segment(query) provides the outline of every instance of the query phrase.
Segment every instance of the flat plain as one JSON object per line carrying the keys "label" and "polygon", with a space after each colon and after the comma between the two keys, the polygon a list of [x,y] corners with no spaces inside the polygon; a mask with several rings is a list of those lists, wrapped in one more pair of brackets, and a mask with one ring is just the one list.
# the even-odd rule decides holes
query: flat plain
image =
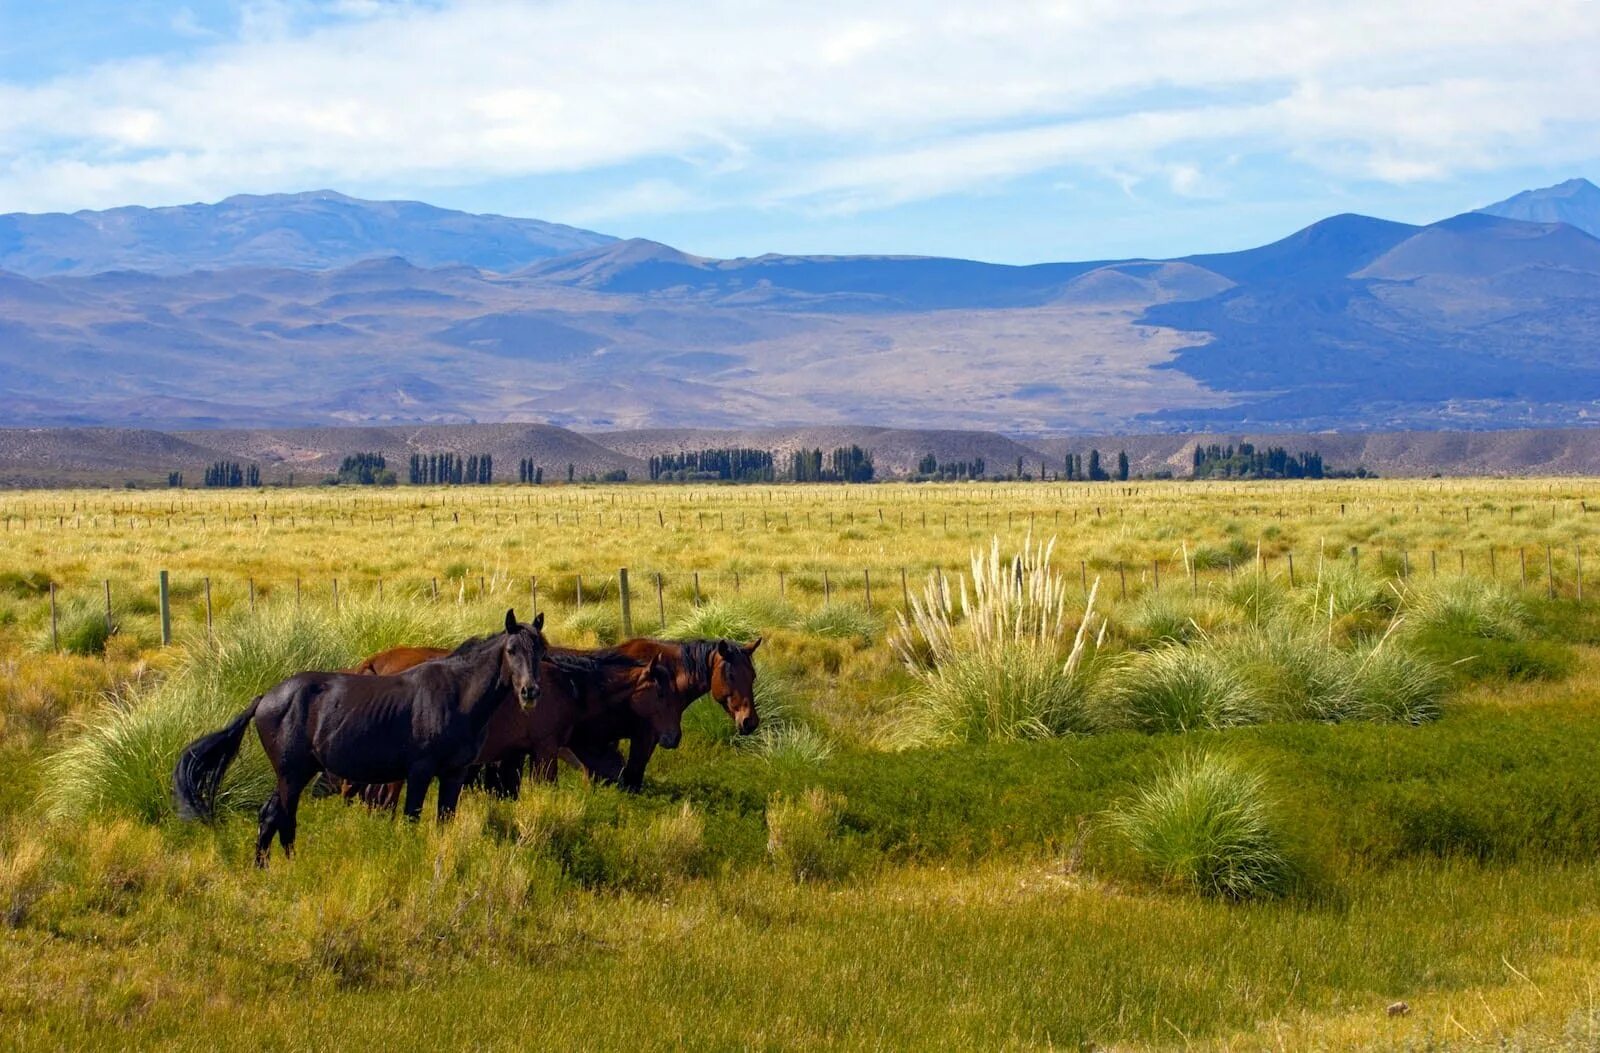
{"label": "flat plain", "polygon": [[[582,1048],[1593,1048],[1600,1040],[1600,792],[1591,773],[1600,748],[1600,550],[1592,549],[1599,482],[1574,479],[813,486],[604,486],[20,492],[0,493],[0,960],[0,1031],[8,1047],[255,1048],[518,1048],[537,1042]],[[300,667],[340,665],[392,643],[449,644],[539,605],[552,641],[593,646],[633,633],[759,637],[761,731],[740,740],[712,701],[689,708],[683,747],[657,753],[639,796],[585,783],[574,770],[509,802],[471,791],[453,822],[409,824],[328,798],[306,803],[297,858],[256,871],[248,860],[265,761],[249,741],[213,825],[179,822],[165,792],[176,750]],[[172,643],[162,646],[159,577],[167,572]]]}

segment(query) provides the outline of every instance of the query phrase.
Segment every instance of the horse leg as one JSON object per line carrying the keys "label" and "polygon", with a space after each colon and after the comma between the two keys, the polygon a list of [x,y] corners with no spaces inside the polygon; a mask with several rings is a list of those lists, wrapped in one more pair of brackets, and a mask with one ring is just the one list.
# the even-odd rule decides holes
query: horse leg
{"label": "horse leg", "polygon": [[415,821],[419,819],[429,785],[435,774],[430,766],[417,765],[407,775],[403,813],[408,820]]}
{"label": "horse leg", "polygon": [[448,775],[441,772],[439,778],[439,787],[437,809],[438,820],[442,822],[448,819],[454,814],[464,783],[464,771]]}
{"label": "horse leg", "polygon": [[282,782],[280,778],[279,787],[270,794],[260,809],[258,825],[258,836],[256,844],[255,859],[256,867],[265,868],[270,857],[270,848],[273,838],[278,830],[281,816],[280,793]]}
{"label": "horse leg", "polygon": [[630,740],[628,759],[618,781],[621,788],[629,792],[639,792],[642,788],[644,771],[655,749],[656,743],[653,737],[640,736]]}
{"label": "horse leg", "polygon": [[286,858],[292,859],[297,828],[297,815],[299,800],[306,787],[317,774],[313,772],[303,775],[299,775],[280,781],[279,792],[283,797],[282,814],[278,827],[279,836]]}
{"label": "horse leg", "polygon": [[607,785],[617,783],[624,767],[624,757],[615,743],[596,746],[588,746],[578,750],[569,750],[583,769],[590,780]]}

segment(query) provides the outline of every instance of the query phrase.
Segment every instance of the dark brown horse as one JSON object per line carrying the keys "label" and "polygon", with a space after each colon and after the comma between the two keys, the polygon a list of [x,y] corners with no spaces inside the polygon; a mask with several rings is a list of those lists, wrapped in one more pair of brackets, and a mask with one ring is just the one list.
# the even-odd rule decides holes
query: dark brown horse
{"label": "dark brown horse", "polygon": [[[756,677],[752,655],[761,642],[759,637],[749,645],[726,639],[675,641],[639,638],[618,645],[617,652],[636,659],[662,662],[671,670],[672,684],[669,700],[680,714],[699,697],[708,694],[725,709],[740,735],[753,733],[760,724],[754,696]],[[651,726],[627,711],[589,714],[579,720],[567,747],[594,779],[617,783],[626,790],[637,791],[642,787],[644,771],[657,745],[671,747],[655,735]],[[618,744],[623,740],[630,742],[625,763]]]}
{"label": "dark brown horse", "polygon": [[246,727],[253,721],[277,778],[276,788],[261,809],[256,852],[258,866],[266,863],[274,834],[279,837],[287,857],[293,854],[299,796],[321,770],[363,784],[406,781],[405,815],[418,818],[430,782],[439,778],[438,816],[446,819],[455,809],[467,768],[478,757],[496,709],[513,697],[522,709],[533,709],[540,698],[539,671],[549,648],[542,634],[543,614],[524,627],[508,609],[504,633],[465,642],[449,656],[393,676],[311,672],[293,676],[259,696],[225,728],[195,740],[180,754],[173,781],[180,816],[207,819],[213,812],[216,791],[227,768],[239,750]]}

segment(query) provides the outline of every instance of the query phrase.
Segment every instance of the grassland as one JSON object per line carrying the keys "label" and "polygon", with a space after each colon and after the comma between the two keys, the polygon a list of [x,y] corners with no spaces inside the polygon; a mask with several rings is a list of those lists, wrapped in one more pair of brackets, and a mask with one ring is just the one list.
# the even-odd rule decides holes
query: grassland
{"label": "grassland", "polygon": [[[1596,484],[1587,480],[1213,484],[665,488],[647,487],[214,493],[36,492],[0,495],[0,908],[4,915],[0,1034],[7,1047],[512,1048],[840,1047],[1593,1048],[1600,1044],[1600,690],[1600,595],[1578,596]],[[303,809],[299,858],[258,873],[247,865],[262,760],[251,746],[231,787],[236,807],[213,827],[177,823],[163,806],[166,753],[294,663],[333,664],[391,642],[441,642],[488,627],[537,588],[555,640],[590,643],[621,632],[616,570],[630,568],[634,629],[759,634],[764,735],[736,743],[715,706],[696,704],[684,748],[658,757],[638,798],[564,779],[509,803],[471,794],[454,824],[410,826],[321,799]],[[980,617],[954,603],[949,654],[915,632],[891,647],[907,595],[926,604],[973,587],[973,550],[1019,551],[1049,537],[1060,624],[981,647]],[[176,645],[161,648],[155,579],[171,580]],[[107,580],[116,632],[104,635]]]}

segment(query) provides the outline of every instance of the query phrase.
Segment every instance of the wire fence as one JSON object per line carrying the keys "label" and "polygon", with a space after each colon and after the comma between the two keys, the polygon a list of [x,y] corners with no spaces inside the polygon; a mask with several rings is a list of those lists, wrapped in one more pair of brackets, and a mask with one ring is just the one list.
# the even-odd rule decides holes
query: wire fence
{"label": "wire fence", "polygon": [[[175,624],[214,633],[219,611],[255,610],[269,603],[337,609],[348,602],[470,603],[496,601],[518,606],[526,599],[531,609],[608,610],[617,615],[623,634],[664,630],[675,615],[714,602],[768,597],[804,613],[846,603],[875,614],[903,611],[931,579],[948,589],[964,570],[954,566],[873,566],[751,571],[738,569],[574,571],[521,577],[501,571],[476,575],[300,577],[262,582],[252,577],[199,575],[177,580],[164,570],[146,587],[106,578],[67,585],[48,583],[51,648],[59,650],[62,603],[100,605],[108,634],[129,614],[157,621],[163,646],[172,644]],[[1583,545],[1575,541],[1564,546],[1550,543],[1443,549],[1348,548],[1310,552],[1260,550],[1240,560],[1206,548],[1184,549],[1180,558],[1133,559],[1110,555],[1056,561],[1057,572],[1077,578],[1085,597],[1097,581],[1103,598],[1124,601],[1175,589],[1193,595],[1253,576],[1292,588],[1315,584],[1332,564],[1401,586],[1412,581],[1470,576],[1529,594],[1583,602],[1592,588],[1585,580]]]}

